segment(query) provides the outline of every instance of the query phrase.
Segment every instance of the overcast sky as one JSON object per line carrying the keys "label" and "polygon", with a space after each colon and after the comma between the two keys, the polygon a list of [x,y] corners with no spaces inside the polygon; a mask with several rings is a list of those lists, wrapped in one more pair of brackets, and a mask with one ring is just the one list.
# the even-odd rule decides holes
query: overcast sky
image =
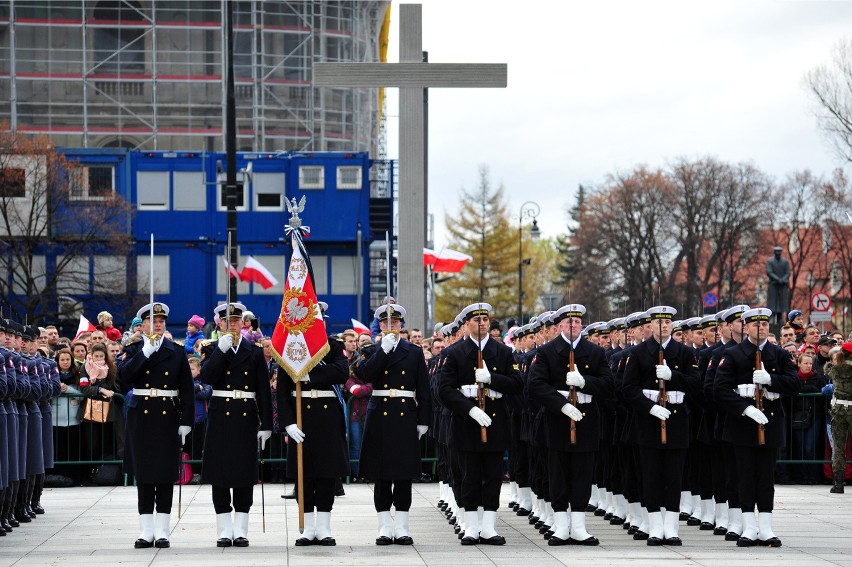
{"label": "overcast sky", "polygon": [[[493,184],[504,184],[515,225],[522,202],[534,199],[542,208],[537,222],[547,237],[564,231],[578,183],[599,184],[608,173],[628,170],[641,163],[660,168],[675,158],[711,156],[730,162],[749,161],[778,179],[795,170],[809,168],[817,174],[827,174],[842,164],[816,127],[810,100],[802,86],[803,74],[815,65],[829,61],[834,43],[852,36],[852,2],[754,0],[724,1],[541,1],[524,3],[488,0],[423,0],[423,45],[433,63],[508,63],[508,89],[432,89],[429,95],[429,208],[435,219],[436,248],[446,244],[443,215],[457,213],[459,188],[476,188],[480,163],[489,165]],[[389,156],[398,157],[397,97],[389,92]],[[393,1],[389,62],[398,62],[399,1]]]}

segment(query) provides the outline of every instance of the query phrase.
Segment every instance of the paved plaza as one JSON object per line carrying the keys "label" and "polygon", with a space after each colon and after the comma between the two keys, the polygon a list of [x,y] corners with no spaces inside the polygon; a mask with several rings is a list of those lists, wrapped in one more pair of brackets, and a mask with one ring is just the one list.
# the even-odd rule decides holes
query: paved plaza
{"label": "paved plaza", "polygon": [[[298,536],[298,512],[294,501],[279,498],[293,485],[265,485],[266,532],[262,533],[261,490],[257,486],[249,530],[250,548],[215,548],[215,521],[209,486],[183,486],[181,519],[177,520],[177,490],[172,514],[171,549],[132,549],[138,533],[135,487],[83,487],[46,490],[42,502],[48,513],[0,539],[0,566],[178,565],[183,566],[253,565],[300,566],[348,565],[367,566],[476,566],[485,565],[537,567],[561,565],[681,565],[762,567],[852,565],[852,488],[844,495],[829,495],[828,486],[779,486],[776,493],[775,532],[783,540],[783,548],[738,548],[723,538],[681,523],[682,547],[650,547],[627,536],[626,531],[590,514],[586,528],[601,541],[600,547],[549,547],[525,520],[503,507],[498,514],[498,529],[508,540],[504,547],[462,547],[441,512],[436,508],[438,484],[415,484],[410,520],[415,546],[375,546],[377,524],[372,502],[372,485],[346,485],[346,496],[337,499],[332,517],[332,531],[338,543],[337,547],[296,547],[292,544]],[[502,505],[508,501],[508,485],[504,485]]]}

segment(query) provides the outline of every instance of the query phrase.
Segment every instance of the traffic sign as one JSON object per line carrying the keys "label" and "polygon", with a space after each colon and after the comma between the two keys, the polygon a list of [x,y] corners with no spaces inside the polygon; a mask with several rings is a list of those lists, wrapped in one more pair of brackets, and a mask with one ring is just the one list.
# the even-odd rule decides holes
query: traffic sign
{"label": "traffic sign", "polygon": [[709,308],[715,307],[718,303],[718,299],[715,293],[711,292],[708,292],[703,295],[703,303],[704,307]]}
{"label": "traffic sign", "polygon": [[828,311],[812,311],[810,314],[810,321],[815,323],[819,323],[828,322],[832,320],[831,313]]}
{"label": "traffic sign", "polygon": [[824,292],[817,292],[812,295],[811,300],[811,307],[813,311],[825,312],[828,311],[831,305],[831,300],[829,296]]}

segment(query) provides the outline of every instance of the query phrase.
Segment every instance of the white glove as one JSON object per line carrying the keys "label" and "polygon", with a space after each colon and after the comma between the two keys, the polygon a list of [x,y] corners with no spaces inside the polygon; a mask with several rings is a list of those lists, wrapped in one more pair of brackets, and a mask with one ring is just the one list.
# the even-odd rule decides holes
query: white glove
{"label": "white glove", "polygon": [[662,421],[667,420],[671,414],[671,411],[659,405],[653,405],[649,412],[652,416],[656,417]]}
{"label": "white glove", "polygon": [[569,371],[566,375],[566,384],[569,386],[583,388],[585,385],[585,380],[581,374],[577,371]]}
{"label": "white glove", "polygon": [[753,370],[753,383],[767,385],[771,385],[771,377],[769,373],[765,369],[763,363],[761,363],[761,370]]}
{"label": "white glove", "polygon": [[297,443],[303,442],[305,438],[305,434],[298,428],[296,424],[291,424],[285,427],[285,431],[290,438]]}
{"label": "white glove", "polygon": [[667,365],[665,361],[662,365],[656,365],[656,377],[666,381],[671,380],[672,374],[671,370]]}
{"label": "white glove", "polygon": [[145,357],[148,358],[156,351],[156,346],[151,344],[149,340],[143,338],[143,342],[142,351]]}
{"label": "white glove", "polygon": [[178,427],[178,433],[181,438],[181,445],[185,444],[185,440],[186,436],[190,433],[191,429],[191,426],[183,425]]}
{"label": "white glove", "polygon": [[475,377],[475,381],[478,383],[489,384],[491,383],[491,375],[487,368],[477,368],[474,373]]}
{"label": "white glove", "polygon": [[417,425],[418,439],[422,438],[423,435],[427,433],[428,429],[428,425]]}
{"label": "white glove", "polygon": [[754,420],[758,424],[762,425],[768,423],[768,419],[763,412],[759,410],[754,406],[748,405],[742,414]]}
{"label": "white glove", "polygon": [[261,443],[261,450],[264,450],[267,442],[271,437],[272,433],[270,430],[261,430],[257,432],[257,438]]}
{"label": "white glove", "polygon": [[234,339],[233,335],[229,334],[223,334],[218,341],[218,347],[221,352],[225,353],[232,348],[234,343]]}
{"label": "white glove", "polygon": [[383,351],[387,354],[395,347],[397,339],[395,334],[389,333],[384,335],[381,342],[381,347]]}
{"label": "white glove", "polygon": [[470,417],[471,417],[481,426],[488,427],[492,422],[491,418],[482,410],[478,407],[474,406],[469,412]]}
{"label": "white glove", "polygon": [[582,413],[580,410],[570,403],[566,403],[561,409],[562,413],[564,414],[574,421],[579,422],[583,417]]}

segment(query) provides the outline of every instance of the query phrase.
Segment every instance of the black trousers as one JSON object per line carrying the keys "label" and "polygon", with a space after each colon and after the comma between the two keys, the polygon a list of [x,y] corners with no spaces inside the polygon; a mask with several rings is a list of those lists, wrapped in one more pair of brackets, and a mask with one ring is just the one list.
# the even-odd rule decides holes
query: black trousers
{"label": "black trousers", "polygon": [[756,504],[758,512],[772,512],[774,503],[774,471],[776,459],[777,448],[751,447],[734,446],[737,472],[739,476],[739,503],[744,513],[753,512]]}
{"label": "black trousers", "polygon": [[724,442],[722,445],[722,450],[724,457],[726,492],[728,500],[729,508],[741,508],[739,493],[739,489],[737,465],[737,461],[734,448],[731,443]]}
{"label": "black trousers", "polygon": [[634,456],[634,446],[623,444],[617,446],[616,450],[619,451],[620,457],[621,474],[623,494],[628,502],[641,502],[641,498],[640,473],[637,464],[637,460]]}
{"label": "black trousers", "polygon": [[253,486],[241,487],[232,487],[234,488],[212,485],[212,498],[214,509],[216,514],[227,513],[231,512],[231,491],[233,491],[233,509],[235,512],[248,513],[253,503]]}
{"label": "black trousers", "polygon": [[611,440],[606,441],[602,440],[599,444],[599,449],[596,456],[594,475],[594,482],[598,487],[602,487],[611,490],[611,485],[610,483],[613,458],[613,448]]}
{"label": "black trousers", "polygon": [[475,452],[459,451],[459,457],[463,472],[460,495],[461,495],[460,505],[467,511],[473,511],[481,506],[486,511],[496,511],[499,506],[499,499],[502,481],[502,452]]}
{"label": "black trousers", "polygon": [[[319,512],[331,512],[334,502],[336,486],[340,479],[334,478],[303,478],[304,488],[304,509],[306,513],[311,512],[315,509]],[[298,486],[293,486],[296,491],[298,499]]]}
{"label": "black trousers", "polygon": [[549,481],[551,504],[554,512],[566,512],[570,503],[572,511],[584,511],[590,499],[596,457],[594,452],[579,452],[549,451],[548,456]]}
{"label": "black trousers", "polygon": [[389,511],[392,505],[398,511],[409,511],[412,501],[412,482],[409,478],[408,480],[376,480],[374,486],[374,505],[377,512]]}
{"label": "black trousers", "polygon": [[156,513],[170,513],[172,505],[174,488],[174,484],[170,483],[158,484],[140,484],[137,484],[137,505],[139,514],[153,514],[156,506]]}
{"label": "black trousers", "polygon": [[529,487],[530,485],[528,444],[518,439],[513,439],[509,455],[510,478],[517,483],[519,487]]}
{"label": "black trousers", "polygon": [[623,483],[621,474],[622,456],[618,446],[612,444],[611,449],[612,456],[611,465],[608,471],[608,475],[607,482],[605,486],[608,489],[614,494],[619,494],[624,495]]}
{"label": "black trousers", "polygon": [[649,512],[658,512],[662,508],[672,511],[677,511],[679,507],[684,465],[686,457],[687,449],[664,449],[648,447],[640,447],[639,451],[643,490],[642,501]]}
{"label": "black trousers", "polygon": [[728,501],[728,493],[726,484],[725,465],[725,460],[723,448],[721,444],[714,441],[710,446],[712,481],[712,487],[713,497],[717,503],[724,503]]}

